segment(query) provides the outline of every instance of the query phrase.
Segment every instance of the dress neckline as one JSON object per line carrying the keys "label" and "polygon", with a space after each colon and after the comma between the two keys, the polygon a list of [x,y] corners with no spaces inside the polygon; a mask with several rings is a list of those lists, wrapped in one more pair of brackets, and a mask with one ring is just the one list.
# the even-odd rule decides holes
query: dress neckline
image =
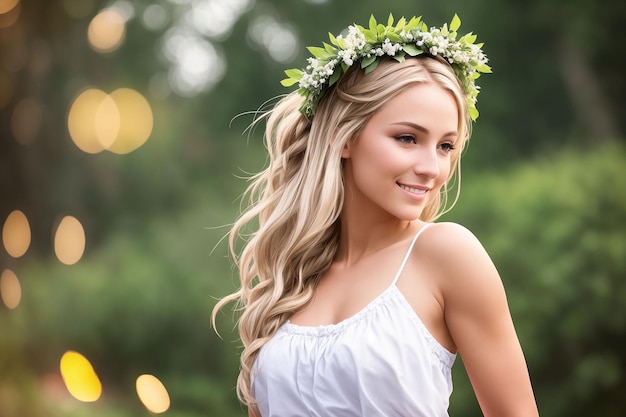
{"label": "dress neckline", "polygon": [[405,299],[404,295],[400,292],[396,285],[410,256],[416,242],[421,233],[429,227],[432,223],[426,223],[419,229],[413,238],[393,279],[390,285],[381,293],[373,299],[360,310],[353,315],[346,318],[336,323],[314,326],[293,324],[290,320],[286,321],[281,328],[299,333],[306,333],[311,335],[320,333],[327,334],[335,333],[341,330],[352,322],[360,319],[384,300],[390,292],[394,289]]}
{"label": "dress neckline", "polygon": [[300,325],[292,323],[288,320],[279,328],[278,333],[284,333],[288,335],[295,335],[316,338],[321,338],[340,335],[342,333],[377,311],[378,308],[388,302],[391,302],[399,306],[416,325],[418,329],[435,351],[441,362],[451,367],[456,357],[455,353],[450,351],[435,338],[412,307],[404,295],[396,285],[392,285],[385,290],[363,308],[353,315],[337,323],[325,325],[313,326]]}
{"label": "dress neckline", "polygon": [[353,323],[359,321],[365,317],[387,298],[389,298],[389,295],[394,289],[400,293],[400,292],[394,283],[388,287],[360,310],[354,314],[336,323],[315,326],[294,324],[289,319],[280,328],[291,333],[313,336],[321,336],[333,334],[340,332]]}

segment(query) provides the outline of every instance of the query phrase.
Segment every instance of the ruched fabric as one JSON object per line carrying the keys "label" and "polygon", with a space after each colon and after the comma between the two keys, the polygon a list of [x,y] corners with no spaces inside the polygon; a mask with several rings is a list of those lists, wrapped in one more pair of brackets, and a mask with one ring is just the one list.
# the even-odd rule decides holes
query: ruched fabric
{"label": "ruched fabric", "polygon": [[414,238],[391,286],[356,314],[340,323],[316,327],[302,326],[286,322],[261,350],[254,365],[252,375],[252,389],[263,417],[448,417],[449,398],[452,391],[451,369],[456,357],[434,339],[396,285],[416,240],[425,227]]}

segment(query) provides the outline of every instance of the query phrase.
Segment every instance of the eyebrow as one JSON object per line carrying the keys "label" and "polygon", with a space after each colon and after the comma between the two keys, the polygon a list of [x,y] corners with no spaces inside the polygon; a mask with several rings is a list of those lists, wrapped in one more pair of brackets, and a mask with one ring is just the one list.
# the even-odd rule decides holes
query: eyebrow
{"label": "eyebrow", "polygon": [[[429,134],[430,132],[426,127],[416,124],[412,122],[404,121],[401,122],[391,123],[391,125],[401,125],[408,126],[416,130],[418,130],[426,134]],[[446,133],[441,137],[458,136],[458,132],[456,131],[451,131]]]}

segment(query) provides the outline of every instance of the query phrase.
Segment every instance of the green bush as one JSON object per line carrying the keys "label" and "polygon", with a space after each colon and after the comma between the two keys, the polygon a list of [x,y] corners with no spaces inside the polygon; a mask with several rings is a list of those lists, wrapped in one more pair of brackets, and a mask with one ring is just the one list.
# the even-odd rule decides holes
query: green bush
{"label": "green bush", "polygon": [[[626,151],[621,145],[597,145],[593,151],[569,151],[524,164],[507,172],[476,178],[466,173],[462,197],[450,220],[458,221],[473,230],[488,250],[500,272],[507,290],[511,309],[526,356],[542,416],[619,416],[626,407],[626,401],[622,394],[626,386],[626,352],[623,347],[626,343]],[[454,399],[453,406],[462,416],[477,415],[477,407],[466,407],[469,389],[465,375],[457,371],[461,384],[457,385],[458,399]]]}

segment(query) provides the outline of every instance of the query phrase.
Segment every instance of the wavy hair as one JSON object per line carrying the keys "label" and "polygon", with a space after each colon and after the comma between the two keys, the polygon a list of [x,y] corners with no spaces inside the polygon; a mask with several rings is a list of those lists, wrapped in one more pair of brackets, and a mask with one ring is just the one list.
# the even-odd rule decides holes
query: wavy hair
{"label": "wavy hair", "polygon": [[[452,181],[456,173],[459,180],[461,151],[469,139],[471,126],[465,94],[451,67],[442,58],[418,57],[399,62],[384,58],[375,70],[366,75],[355,64],[322,98],[312,121],[307,120],[298,110],[303,99],[296,91],[284,97],[271,110],[254,121],[266,120],[265,142],[269,155],[269,163],[265,169],[252,177],[246,193],[250,198],[250,204],[234,224],[229,235],[230,252],[239,271],[241,288],[221,299],[214,308],[212,318],[214,327],[216,312],[229,302],[236,301],[239,313],[238,328],[243,348],[240,359],[241,367],[237,382],[237,396],[244,405],[255,403],[251,387],[252,368],[260,350],[293,313],[302,308],[312,299],[316,285],[324,272],[330,267],[338,247],[340,229],[339,221],[344,195],[341,152],[347,141],[357,137],[373,114],[390,99],[405,88],[416,83],[433,82],[450,92],[456,101],[459,115],[459,143],[452,155],[450,176],[439,193],[428,202],[419,219],[432,222],[452,207],[446,207],[449,184],[456,182],[456,194],[452,206],[458,198],[460,181]],[[244,243],[240,251],[235,250],[241,239]]]}

